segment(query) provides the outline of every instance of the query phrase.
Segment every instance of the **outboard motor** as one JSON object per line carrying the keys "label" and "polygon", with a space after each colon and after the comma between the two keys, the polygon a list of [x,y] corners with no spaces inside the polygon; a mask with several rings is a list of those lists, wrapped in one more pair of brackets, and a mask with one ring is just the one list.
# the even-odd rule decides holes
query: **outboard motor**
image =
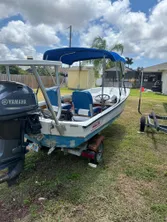
{"label": "outboard motor", "polygon": [[0,169],[8,168],[8,173],[0,177],[0,183],[4,182],[8,182],[8,185],[11,185],[16,179],[23,169],[26,150],[26,144],[24,141],[24,133],[31,133],[36,134],[40,133],[40,128],[41,128],[39,120],[38,103],[35,94],[32,89],[25,85],[16,82],[8,81],[0,81]]}

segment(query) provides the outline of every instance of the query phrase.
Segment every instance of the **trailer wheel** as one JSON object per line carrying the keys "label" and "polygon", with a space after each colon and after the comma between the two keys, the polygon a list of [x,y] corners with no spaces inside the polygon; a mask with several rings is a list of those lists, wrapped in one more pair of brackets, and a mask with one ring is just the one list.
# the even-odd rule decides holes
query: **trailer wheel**
{"label": "trailer wheel", "polygon": [[140,132],[144,132],[146,124],[146,120],[145,116],[142,116],[140,119]]}
{"label": "trailer wheel", "polygon": [[94,157],[93,163],[95,164],[99,164],[102,160],[103,158],[104,146],[103,142],[101,142],[97,149],[97,150]]}

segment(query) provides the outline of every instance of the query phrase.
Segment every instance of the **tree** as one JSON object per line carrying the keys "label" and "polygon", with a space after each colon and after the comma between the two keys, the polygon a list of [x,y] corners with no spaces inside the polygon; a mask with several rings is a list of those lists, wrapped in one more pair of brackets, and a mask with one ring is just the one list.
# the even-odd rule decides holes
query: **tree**
{"label": "tree", "polygon": [[99,36],[97,37],[95,37],[92,43],[92,46],[90,47],[95,48],[102,49],[110,51],[112,51],[117,50],[115,51],[120,52],[121,56],[122,55],[124,48],[125,47],[121,44],[120,43],[113,46],[114,47],[109,48],[108,49],[106,40]]}
{"label": "tree", "polygon": [[133,58],[126,57],[126,63],[128,66],[129,69],[129,66],[133,64]]}
{"label": "tree", "polygon": [[[106,50],[111,51],[117,50],[115,51],[120,52],[121,56],[122,55],[124,48],[125,47],[121,44],[120,43],[113,46],[114,47],[108,48],[106,40],[99,36],[97,37],[95,37],[92,43],[91,47],[94,48]],[[97,59],[93,61],[94,68],[95,72],[95,76],[97,77],[99,72],[102,68],[102,61],[101,59]],[[110,68],[114,66],[114,63],[110,60],[108,60],[106,66],[108,68]]]}
{"label": "tree", "polygon": [[37,69],[38,74],[42,76],[48,76],[49,75],[49,71],[44,67],[42,66],[38,66]]}
{"label": "tree", "polygon": [[[54,69],[53,69],[49,67],[38,66],[37,69],[38,74],[41,76],[49,76],[50,74],[51,73],[54,77],[55,74]],[[31,73],[32,74],[33,73],[32,68],[28,68],[26,71],[28,72],[26,73]]]}
{"label": "tree", "polygon": [[106,40],[99,36],[97,37],[95,37],[92,43],[92,47],[91,45],[92,48],[105,49],[106,51],[107,47],[107,43]]}
{"label": "tree", "polygon": [[123,45],[119,43],[120,44],[117,44],[111,48],[111,51],[115,51],[115,49],[118,53],[119,51],[122,56],[124,50],[124,46]]}
{"label": "tree", "polygon": [[[17,66],[12,65],[11,67],[10,65],[10,74],[17,74],[22,75],[27,74],[27,72],[21,68]],[[5,74],[6,74],[6,69],[5,65],[0,65],[0,73]]]}

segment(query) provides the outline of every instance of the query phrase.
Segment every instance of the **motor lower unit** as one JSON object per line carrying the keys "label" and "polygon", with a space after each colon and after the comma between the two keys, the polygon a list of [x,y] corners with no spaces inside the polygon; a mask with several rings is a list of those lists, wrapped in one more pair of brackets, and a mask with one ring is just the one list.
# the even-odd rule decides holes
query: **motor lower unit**
{"label": "motor lower unit", "polygon": [[36,134],[40,133],[41,126],[39,121],[39,117],[38,104],[36,96],[32,89],[26,85],[15,82],[7,81],[0,81],[0,169],[8,168],[8,173],[0,177],[0,183],[7,181],[9,185],[16,179],[23,169],[26,150],[26,143],[24,140],[24,136],[26,133],[31,134]]}

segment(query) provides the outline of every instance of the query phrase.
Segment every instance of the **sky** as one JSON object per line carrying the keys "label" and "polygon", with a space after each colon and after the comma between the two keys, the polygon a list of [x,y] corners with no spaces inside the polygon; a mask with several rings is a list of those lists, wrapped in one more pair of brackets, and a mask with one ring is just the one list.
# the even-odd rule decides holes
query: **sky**
{"label": "sky", "polygon": [[11,59],[24,59],[28,56],[33,56],[34,59],[42,59],[43,53],[49,49],[63,47],[67,47],[69,43],[69,30],[68,28],[71,24],[73,29],[72,38],[72,46],[90,47],[94,38],[99,36],[105,39],[110,50],[115,44],[120,43],[124,45],[124,51],[123,56],[133,58],[134,61],[133,68],[142,67],[146,67],[160,63],[167,62],[167,27],[166,23],[167,19],[167,0],[90,0],[84,0],[80,1],[76,0],[30,0],[26,1],[20,0],[0,0],[0,60]]}

